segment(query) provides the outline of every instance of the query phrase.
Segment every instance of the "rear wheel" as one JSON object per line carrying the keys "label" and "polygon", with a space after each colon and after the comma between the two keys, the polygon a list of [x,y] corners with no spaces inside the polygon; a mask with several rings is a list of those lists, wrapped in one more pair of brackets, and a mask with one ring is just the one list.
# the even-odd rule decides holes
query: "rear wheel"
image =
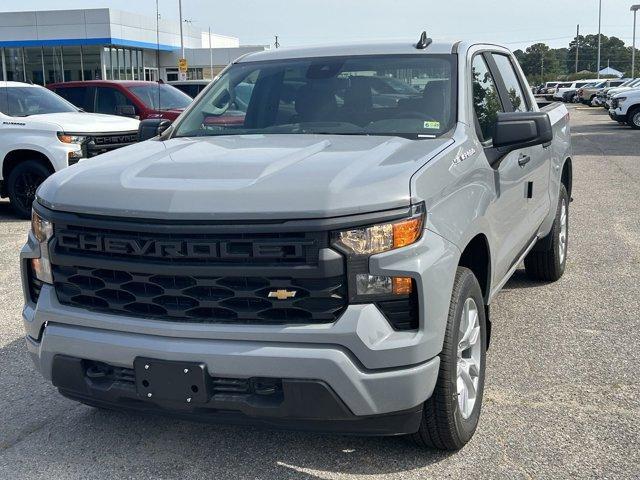
{"label": "rear wheel", "polygon": [[425,402],[422,421],[419,430],[413,437],[417,444],[422,447],[444,450],[457,450],[463,447],[472,437],[478,425],[484,388],[486,344],[486,321],[484,303],[479,283],[473,273],[468,268],[458,267],[455,278],[443,348],[440,357],[440,368],[437,384],[431,397]]}
{"label": "rear wheel", "polygon": [[537,246],[525,257],[525,268],[528,276],[535,280],[544,281],[556,281],[561,278],[565,270],[568,246],[569,220],[569,198],[565,186],[561,184],[556,216],[551,230],[547,237],[540,240],[540,244],[545,246],[543,249]]}
{"label": "rear wheel", "polygon": [[640,129],[640,107],[633,108],[635,109],[629,111],[628,115],[628,119],[627,121],[629,125],[630,126],[634,129]]}
{"label": "rear wheel", "polygon": [[35,199],[35,194],[37,189],[51,173],[43,164],[36,161],[30,160],[19,163],[10,173],[7,180],[7,191],[12,207],[17,215],[26,219],[30,218],[32,204]]}

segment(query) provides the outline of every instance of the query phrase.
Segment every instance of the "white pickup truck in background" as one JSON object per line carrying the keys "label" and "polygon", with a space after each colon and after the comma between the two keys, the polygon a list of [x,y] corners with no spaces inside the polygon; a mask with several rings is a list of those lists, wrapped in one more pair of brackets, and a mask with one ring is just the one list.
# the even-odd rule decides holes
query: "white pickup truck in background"
{"label": "white pickup truck in background", "polygon": [[12,206],[19,216],[29,218],[36,189],[49,175],[80,160],[137,142],[139,120],[116,116],[87,113],[80,110],[54,93],[40,86],[16,82],[0,82],[0,196],[10,198]]}

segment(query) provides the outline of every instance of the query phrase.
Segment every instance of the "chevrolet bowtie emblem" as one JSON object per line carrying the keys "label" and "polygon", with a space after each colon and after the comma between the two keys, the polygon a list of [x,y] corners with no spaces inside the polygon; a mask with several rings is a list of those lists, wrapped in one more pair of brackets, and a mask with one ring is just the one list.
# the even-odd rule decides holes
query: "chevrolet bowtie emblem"
{"label": "chevrolet bowtie emblem", "polygon": [[290,291],[281,289],[269,292],[268,297],[269,298],[276,298],[279,300],[284,300],[288,299],[293,298],[295,297],[297,292],[295,291]]}

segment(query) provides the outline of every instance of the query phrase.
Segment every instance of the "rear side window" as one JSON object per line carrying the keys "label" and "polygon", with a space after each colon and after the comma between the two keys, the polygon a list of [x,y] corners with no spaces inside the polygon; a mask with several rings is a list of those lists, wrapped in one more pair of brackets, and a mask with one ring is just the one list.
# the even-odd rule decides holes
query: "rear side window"
{"label": "rear side window", "polygon": [[514,111],[518,111],[522,112],[530,110],[527,101],[517,74],[511,61],[508,56],[499,54],[492,54],[497,66],[499,73],[503,80],[509,99]]}
{"label": "rear side window", "polygon": [[479,128],[482,136],[481,140],[486,141],[492,140],[498,113],[503,110],[496,85],[492,75],[482,55],[476,55],[473,60],[472,69],[473,100]]}
{"label": "rear side window", "polygon": [[115,115],[119,115],[118,106],[129,105],[136,107],[126,96],[116,89],[105,87],[98,87],[96,90],[96,101],[95,112],[99,113]]}
{"label": "rear side window", "polygon": [[67,87],[65,88],[59,88],[55,89],[55,93],[56,93],[77,107],[80,108],[86,109],[86,95],[87,89],[84,87]]}

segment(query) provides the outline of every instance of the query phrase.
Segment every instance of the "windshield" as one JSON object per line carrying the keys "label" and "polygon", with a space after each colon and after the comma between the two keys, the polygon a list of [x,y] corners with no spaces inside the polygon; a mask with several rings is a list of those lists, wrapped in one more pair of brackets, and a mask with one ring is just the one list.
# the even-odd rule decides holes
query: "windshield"
{"label": "windshield", "polygon": [[436,136],[448,131],[456,121],[455,98],[455,57],[451,55],[381,55],[377,56],[339,57],[239,63],[230,67],[198,101],[176,128],[175,136],[198,136],[252,134],[332,134],[355,135],[394,135],[412,138]]}
{"label": "windshield", "polygon": [[16,117],[23,117],[34,115],[67,112],[78,112],[77,108],[53,92],[41,87],[24,86],[26,87],[8,87],[0,88],[0,111],[6,115]]}
{"label": "windshield", "polygon": [[166,84],[153,83],[142,85],[138,85],[127,87],[131,92],[150,109],[158,110],[179,109],[184,109],[191,103],[192,99],[191,97],[174,87]]}

